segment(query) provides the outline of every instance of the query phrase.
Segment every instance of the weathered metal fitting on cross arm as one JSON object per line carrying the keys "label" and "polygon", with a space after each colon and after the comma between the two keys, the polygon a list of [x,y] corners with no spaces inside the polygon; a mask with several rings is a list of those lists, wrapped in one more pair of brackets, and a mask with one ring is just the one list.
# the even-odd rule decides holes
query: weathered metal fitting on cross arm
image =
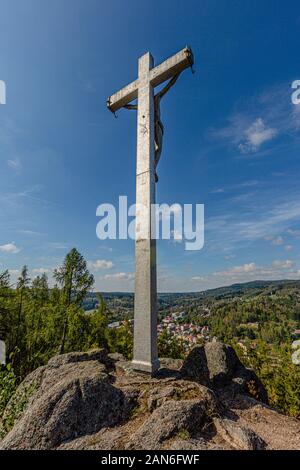
{"label": "weathered metal fitting on cross arm", "polygon": [[192,73],[195,73],[195,70],[193,69],[194,61],[194,56],[192,50],[190,46],[186,46],[185,53],[187,57]]}
{"label": "weathered metal fitting on cross arm", "polygon": [[111,109],[111,101],[110,97],[109,97],[106,102],[107,107],[109,111],[113,114],[116,119],[117,117],[116,112]]}

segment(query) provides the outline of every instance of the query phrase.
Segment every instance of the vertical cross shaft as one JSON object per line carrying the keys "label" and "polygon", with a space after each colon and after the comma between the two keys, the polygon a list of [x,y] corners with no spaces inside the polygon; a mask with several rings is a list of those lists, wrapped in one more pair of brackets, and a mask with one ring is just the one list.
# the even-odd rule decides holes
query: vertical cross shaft
{"label": "vertical cross shaft", "polygon": [[155,203],[154,126],[154,91],[149,79],[149,73],[153,66],[153,59],[150,53],[146,53],[139,59],[138,72],[139,81],[138,94],[137,139],[136,190],[136,205],[137,209],[136,216],[135,267],[135,290],[134,313],[134,347],[133,368],[152,373],[159,368],[157,350],[157,291],[156,268],[156,241],[150,234],[155,232],[153,226],[155,219],[151,205]]}
{"label": "vertical cross shaft", "polygon": [[[133,368],[152,373],[156,371],[159,367],[157,351],[157,304],[156,255],[156,241],[152,235],[155,234],[155,214],[152,214],[152,206],[155,202],[155,158],[154,139],[155,135],[154,122],[155,118],[154,99],[154,88],[164,82],[177,76],[185,69],[193,65],[193,55],[191,49],[186,47],[154,68],[151,53],[147,53],[139,59],[138,78],[108,98],[107,105],[110,111],[114,112],[138,98],[137,135],[136,195],[136,227],[135,292],[134,315],[134,347]],[[136,109],[135,105],[130,109]],[[167,88],[171,88],[168,83]]]}

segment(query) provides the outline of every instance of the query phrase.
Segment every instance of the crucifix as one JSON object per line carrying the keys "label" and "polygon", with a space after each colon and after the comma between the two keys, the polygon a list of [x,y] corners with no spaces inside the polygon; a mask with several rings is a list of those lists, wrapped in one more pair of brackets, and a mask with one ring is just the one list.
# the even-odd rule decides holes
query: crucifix
{"label": "crucifix", "polygon": [[[138,67],[138,78],[133,82],[108,98],[107,105],[110,111],[114,112],[123,107],[137,110],[137,151],[136,174],[136,208],[135,267],[134,331],[134,351],[132,364],[134,369],[153,374],[159,367],[157,348],[157,290],[156,267],[156,240],[153,236],[155,216],[152,212],[152,208],[155,203],[155,184],[158,180],[157,171],[157,165],[161,155],[164,129],[160,117],[160,100],[175,83],[180,73],[185,69],[193,66],[193,55],[191,49],[187,47],[155,67],[152,55],[148,52],[139,58]],[[169,80],[165,86],[154,96],[154,88],[167,80]],[[136,99],[138,104],[129,104]],[[143,207],[143,211],[139,211],[137,207]]]}

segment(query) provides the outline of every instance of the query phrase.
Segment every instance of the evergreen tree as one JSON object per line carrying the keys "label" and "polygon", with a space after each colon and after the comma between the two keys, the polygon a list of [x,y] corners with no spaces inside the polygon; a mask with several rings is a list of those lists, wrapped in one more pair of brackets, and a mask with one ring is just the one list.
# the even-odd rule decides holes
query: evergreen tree
{"label": "evergreen tree", "polygon": [[10,285],[10,275],[8,270],[3,271],[5,272],[0,273],[0,292],[4,289],[8,289]]}
{"label": "evergreen tree", "polygon": [[66,256],[62,266],[54,271],[54,277],[58,284],[62,287],[61,305],[62,303],[63,328],[61,342],[59,350],[60,354],[64,353],[68,324],[68,310],[71,304],[81,306],[82,302],[91,288],[94,282],[94,278],[92,274],[89,273],[86,262],[81,254],[74,247]]}
{"label": "evergreen tree", "polygon": [[15,354],[13,364],[19,371],[21,367],[21,357],[24,352],[24,346],[25,324],[25,319],[23,313],[23,308],[24,298],[26,294],[26,291],[29,285],[30,281],[28,274],[28,268],[25,264],[22,269],[19,277],[17,283],[17,292],[19,300],[18,311],[18,318],[17,323],[15,345],[14,350]]}

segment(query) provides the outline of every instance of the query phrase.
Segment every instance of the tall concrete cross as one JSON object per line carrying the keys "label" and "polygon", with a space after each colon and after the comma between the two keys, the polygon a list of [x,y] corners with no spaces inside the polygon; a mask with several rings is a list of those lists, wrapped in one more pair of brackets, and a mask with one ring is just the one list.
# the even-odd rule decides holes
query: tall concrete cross
{"label": "tall concrete cross", "polygon": [[[110,111],[114,112],[125,106],[132,108],[136,107],[128,104],[134,100],[138,99],[137,110],[137,152],[136,175],[136,205],[144,208],[144,210],[136,213],[135,267],[134,333],[134,345],[133,368],[139,370],[151,373],[155,372],[159,367],[157,348],[157,291],[156,268],[156,240],[150,235],[154,233],[153,226],[155,219],[152,213],[152,205],[155,201],[156,165],[160,155],[161,148],[157,150],[157,142],[155,142],[155,129],[158,111],[155,106],[154,88],[169,79],[175,81],[181,71],[193,65],[193,57],[191,49],[187,47],[154,68],[153,56],[148,52],[139,58],[138,67],[138,79],[108,98],[107,105]],[[163,131],[162,124],[158,122],[161,128],[161,141]],[[158,151],[159,157],[155,156]]]}

